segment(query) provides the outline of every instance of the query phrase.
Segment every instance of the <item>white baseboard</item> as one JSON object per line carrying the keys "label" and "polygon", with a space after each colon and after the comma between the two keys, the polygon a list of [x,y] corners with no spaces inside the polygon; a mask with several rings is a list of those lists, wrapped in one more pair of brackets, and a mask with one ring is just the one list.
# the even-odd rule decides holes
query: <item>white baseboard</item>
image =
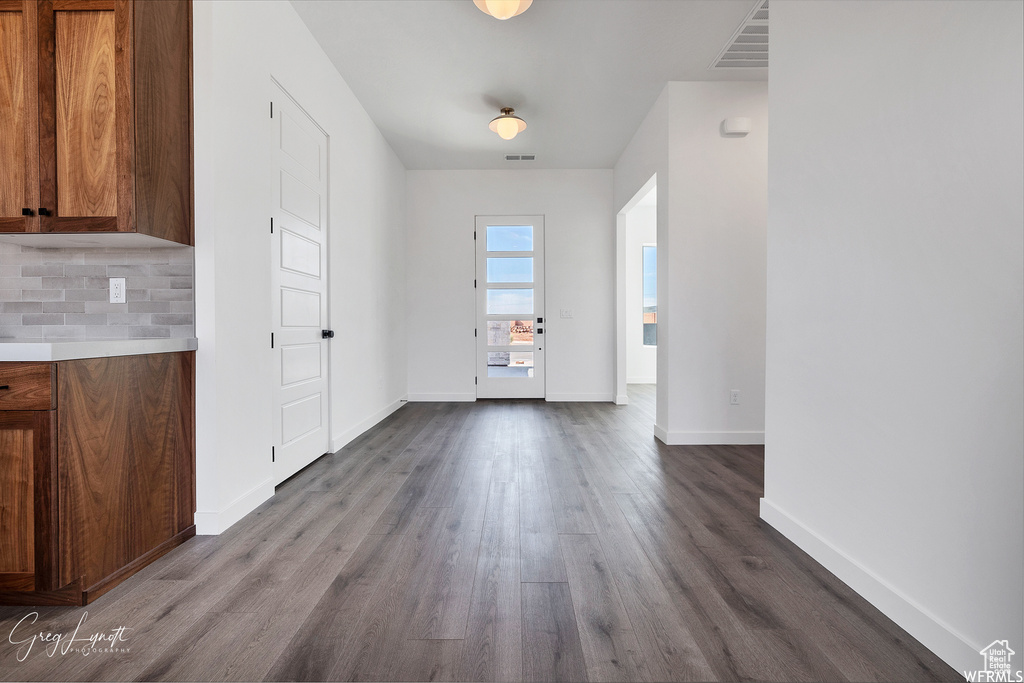
{"label": "white baseboard", "polygon": [[225,531],[274,495],[275,489],[272,478],[268,478],[237,498],[225,508],[217,512],[197,511],[194,516],[197,535],[217,535]]}
{"label": "white baseboard", "polygon": [[405,396],[394,401],[372,415],[366,418],[336,437],[332,438],[330,448],[332,453],[336,453],[361,434],[377,424],[389,415],[397,410],[408,400]]}
{"label": "white baseboard", "polygon": [[603,393],[575,393],[553,394],[547,394],[545,400],[549,402],[613,402],[613,395],[610,391]]}
{"label": "white baseboard", "polygon": [[669,442],[668,432],[663,428],[656,423],[653,428],[653,433],[656,438],[667,445],[671,445]]}
{"label": "white baseboard", "polygon": [[656,377],[627,377],[627,384],[656,384],[657,382]]}
{"label": "white baseboard", "polygon": [[760,498],[760,517],[872,604],[958,672],[978,670],[982,661],[979,651],[986,643],[971,643],[947,624],[866,567],[767,499]]}
{"label": "white baseboard", "polygon": [[410,393],[407,398],[411,402],[472,402],[476,401],[476,393]]}
{"label": "white baseboard", "polygon": [[616,395],[614,402],[617,405],[628,405],[628,397],[626,394]]}
{"label": "white baseboard", "polygon": [[667,445],[764,445],[764,431],[693,432],[669,432],[656,425],[654,433],[657,438]]}

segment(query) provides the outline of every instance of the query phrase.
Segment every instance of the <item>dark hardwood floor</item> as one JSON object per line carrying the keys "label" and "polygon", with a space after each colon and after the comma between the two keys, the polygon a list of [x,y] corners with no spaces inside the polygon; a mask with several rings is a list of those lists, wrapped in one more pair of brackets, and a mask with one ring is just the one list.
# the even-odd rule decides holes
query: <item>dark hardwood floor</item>
{"label": "dark hardwood floor", "polygon": [[[631,406],[513,401],[407,405],[341,451],[318,461],[279,488],[276,496],[219,537],[196,537],[85,608],[0,608],[0,677],[6,680],[684,681],[688,680],[855,681],[962,680],[952,669],[758,518],[763,472],[763,447],[666,447],[652,437],[654,387],[631,386]],[[99,644],[116,652],[60,653],[88,611],[77,638],[127,627],[121,642]],[[30,641],[41,632],[65,635],[64,642]]]}

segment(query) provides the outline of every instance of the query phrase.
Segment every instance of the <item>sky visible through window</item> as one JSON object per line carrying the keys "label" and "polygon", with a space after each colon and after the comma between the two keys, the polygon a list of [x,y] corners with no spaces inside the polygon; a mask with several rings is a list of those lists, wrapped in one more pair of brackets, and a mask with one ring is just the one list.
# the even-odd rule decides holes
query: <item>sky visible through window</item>
{"label": "sky visible through window", "polygon": [[487,283],[528,283],[533,281],[533,258],[529,257],[521,258],[487,258]]}
{"label": "sky visible through window", "polygon": [[487,289],[486,311],[488,315],[532,315],[534,307],[533,289]]}
{"label": "sky visible through window", "polygon": [[486,229],[486,244],[488,252],[503,251],[533,251],[533,226],[497,225],[488,225]]}
{"label": "sky visible through window", "polygon": [[653,307],[657,305],[657,276],[656,246],[643,246],[643,264],[642,268],[643,276],[643,304],[644,308]]}

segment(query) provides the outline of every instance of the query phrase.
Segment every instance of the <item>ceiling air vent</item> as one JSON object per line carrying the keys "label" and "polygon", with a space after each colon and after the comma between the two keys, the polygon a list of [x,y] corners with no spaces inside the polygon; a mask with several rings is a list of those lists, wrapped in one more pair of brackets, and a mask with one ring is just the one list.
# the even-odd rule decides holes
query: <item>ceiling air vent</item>
{"label": "ceiling air vent", "polygon": [[768,30],[769,0],[758,0],[748,15],[731,37],[726,46],[710,65],[708,69],[731,68],[768,68]]}
{"label": "ceiling air vent", "polygon": [[505,156],[505,161],[534,161],[537,155],[533,154],[523,154],[521,155],[509,154]]}

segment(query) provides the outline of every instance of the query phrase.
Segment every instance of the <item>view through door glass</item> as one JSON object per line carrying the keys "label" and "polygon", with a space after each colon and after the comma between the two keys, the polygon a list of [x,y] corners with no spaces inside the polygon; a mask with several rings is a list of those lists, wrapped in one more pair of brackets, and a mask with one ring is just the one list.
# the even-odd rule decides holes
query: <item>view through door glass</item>
{"label": "view through door glass", "polygon": [[478,398],[544,398],[543,311],[543,216],[521,217],[478,217],[476,229],[477,257],[477,393]]}

